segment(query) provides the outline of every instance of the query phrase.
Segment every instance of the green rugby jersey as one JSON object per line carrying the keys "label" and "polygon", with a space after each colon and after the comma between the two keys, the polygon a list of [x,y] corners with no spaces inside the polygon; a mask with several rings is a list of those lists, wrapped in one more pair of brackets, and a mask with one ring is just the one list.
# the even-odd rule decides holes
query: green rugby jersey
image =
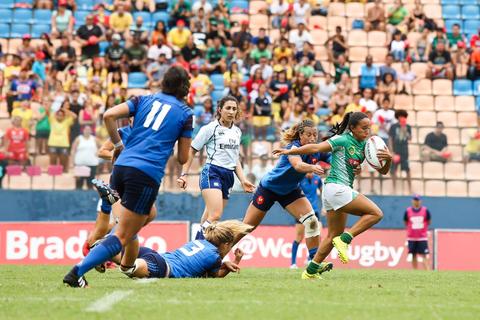
{"label": "green rugby jersey", "polygon": [[352,136],[351,132],[340,135],[336,135],[326,141],[332,146],[332,156],[330,172],[324,183],[331,183],[342,184],[353,188],[353,182],[355,177],[354,170],[357,166],[361,165],[365,158],[364,150],[366,141],[359,141]]}

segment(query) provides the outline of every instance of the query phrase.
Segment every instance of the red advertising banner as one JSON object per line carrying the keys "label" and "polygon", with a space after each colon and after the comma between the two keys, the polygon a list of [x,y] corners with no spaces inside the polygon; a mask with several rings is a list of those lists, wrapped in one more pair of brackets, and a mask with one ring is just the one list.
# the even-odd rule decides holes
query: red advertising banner
{"label": "red advertising banner", "polygon": [[[327,260],[334,262],[336,268],[373,268],[388,269],[411,268],[410,258],[408,255],[408,249],[406,239],[406,234],[404,230],[386,230],[372,229],[355,238],[349,249],[350,262],[346,265],[342,264],[338,258],[337,250],[333,249]],[[245,237],[238,245],[245,253],[242,263],[242,267],[288,267],[290,263],[292,243],[295,237],[295,230],[293,226],[259,226],[253,233]],[[297,260],[297,265],[302,268],[308,258],[308,250],[303,242],[299,248]],[[430,250],[432,250],[432,238],[429,233]],[[322,230],[323,235],[327,235],[327,229]]]}
{"label": "red advertising banner", "polygon": [[449,230],[435,229],[435,245],[436,249],[435,260],[435,266],[437,270],[471,270],[480,271],[480,256],[478,253],[478,243],[480,243],[480,230]]}
{"label": "red advertising banner", "polygon": [[[76,263],[82,258],[82,247],[89,232],[94,226],[94,222],[23,222],[21,223],[0,223],[0,264],[47,264],[68,265]],[[189,227],[189,222],[154,222],[143,228],[139,235],[140,244],[161,252],[170,251],[180,247],[188,241]]]}

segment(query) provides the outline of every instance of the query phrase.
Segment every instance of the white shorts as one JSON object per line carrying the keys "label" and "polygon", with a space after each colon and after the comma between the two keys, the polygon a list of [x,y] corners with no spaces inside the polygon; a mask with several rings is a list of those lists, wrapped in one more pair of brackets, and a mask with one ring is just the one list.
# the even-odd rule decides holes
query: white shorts
{"label": "white shorts", "polygon": [[328,183],[324,185],[322,193],[322,201],[323,207],[326,211],[335,210],[335,211],[343,207],[352,201],[358,196],[358,192],[354,190],[350,187],[345,185],[333,183]]}

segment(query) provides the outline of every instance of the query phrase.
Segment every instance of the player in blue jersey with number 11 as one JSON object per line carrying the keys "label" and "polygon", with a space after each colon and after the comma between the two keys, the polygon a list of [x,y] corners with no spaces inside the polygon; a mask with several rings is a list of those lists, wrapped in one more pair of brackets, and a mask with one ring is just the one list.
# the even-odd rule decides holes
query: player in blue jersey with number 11
{"label": "player in blue jersey with number 11", "polygon": [[[183,165],[187,161],[191,142],[193,113],[184,100],[190,89],[189,74],[181,67],[175,66],[168,69],[163,79],[161,92],[150,95],[135,97],[106,111],[104,115],[104,120],[112,142],[115,147],[113,157],[114,165],[110,183],[112,188],[118,192],[121,200],[119,207],[120,221],[114,233],[106,238],[103,242],[91,250],[84,260],[72,268],[62,281],[67,285],[73,287],[84,287],[88,285],[84,274],[96,266],[105,262],[118,254],[135,236],[145,224],[149,213],[157,197],[159,186],[164,174],[166,164],[173,150],[175,144],[178,140],[178,162]],[[125,145],[121,141],[118,131],[116,120],[134,116],[131,133]],[[121,271],[128,273],[134,269],[134,265],[120,265]]]}

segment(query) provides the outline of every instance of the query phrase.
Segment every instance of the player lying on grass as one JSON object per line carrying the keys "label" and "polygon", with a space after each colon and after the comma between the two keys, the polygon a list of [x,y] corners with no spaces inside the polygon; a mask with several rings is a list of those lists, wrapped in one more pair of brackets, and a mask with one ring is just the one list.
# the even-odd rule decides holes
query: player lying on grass
{"label": "player lying on grass", "polygon": [[[309,144],[293,149],[279,149],[272,151],[276,155],[302,155],[315,154],[319,152],[332,152],[331,171],[326,179],[322,197],[323,206],[327,212],[328,235],[323,239],[317,252],[307,268],[302,274],[302,279],[309,279],[318,278],[318,270],[322,268],[321,264],[335,246],[339,253],[340,260],[344,263],[348,263],[348,246],[354,237],[367,230],[380,221],[383,216],[382,210],[369,199],[352,188],[355,175],[355,169],[361,165],[365,158],[364,152],[366,140],[370,135],[371,123],[366,114],[361,112],[346,113],[343,121],[332,129],[333,135],[320,144]],[[386,148],[378,151],[377,155],[380,161],[386,160],[384,166],[377,171],[383,175],[387,174],[390,168],[392,156]],[[349,213],[361,217],[348,232],[344,231]]]}
{"label": "player lying on grass", "polygon": [[[241,269],[238,266],[243,256],[243,252],[239,249],[234,250],[235,260],[222,262],[222,260],[232,248],[236,237],[249,233],[254,228],[237,220],[227,220],[220,222],[215,222],[206,227],[204,232],[205,240],[195,240],[187,243],[173,252],[169,252],[161,254],[149,248],[141,247],[137,258],[130,273],[124,273],[131,277],[140,278],[186,278],[209,277],[224,277],[231,272],[237,272]],[[120,254],[112,259],[114,262],[118,262],[127,255],[132,253],[126,252],[122,258]]]}

